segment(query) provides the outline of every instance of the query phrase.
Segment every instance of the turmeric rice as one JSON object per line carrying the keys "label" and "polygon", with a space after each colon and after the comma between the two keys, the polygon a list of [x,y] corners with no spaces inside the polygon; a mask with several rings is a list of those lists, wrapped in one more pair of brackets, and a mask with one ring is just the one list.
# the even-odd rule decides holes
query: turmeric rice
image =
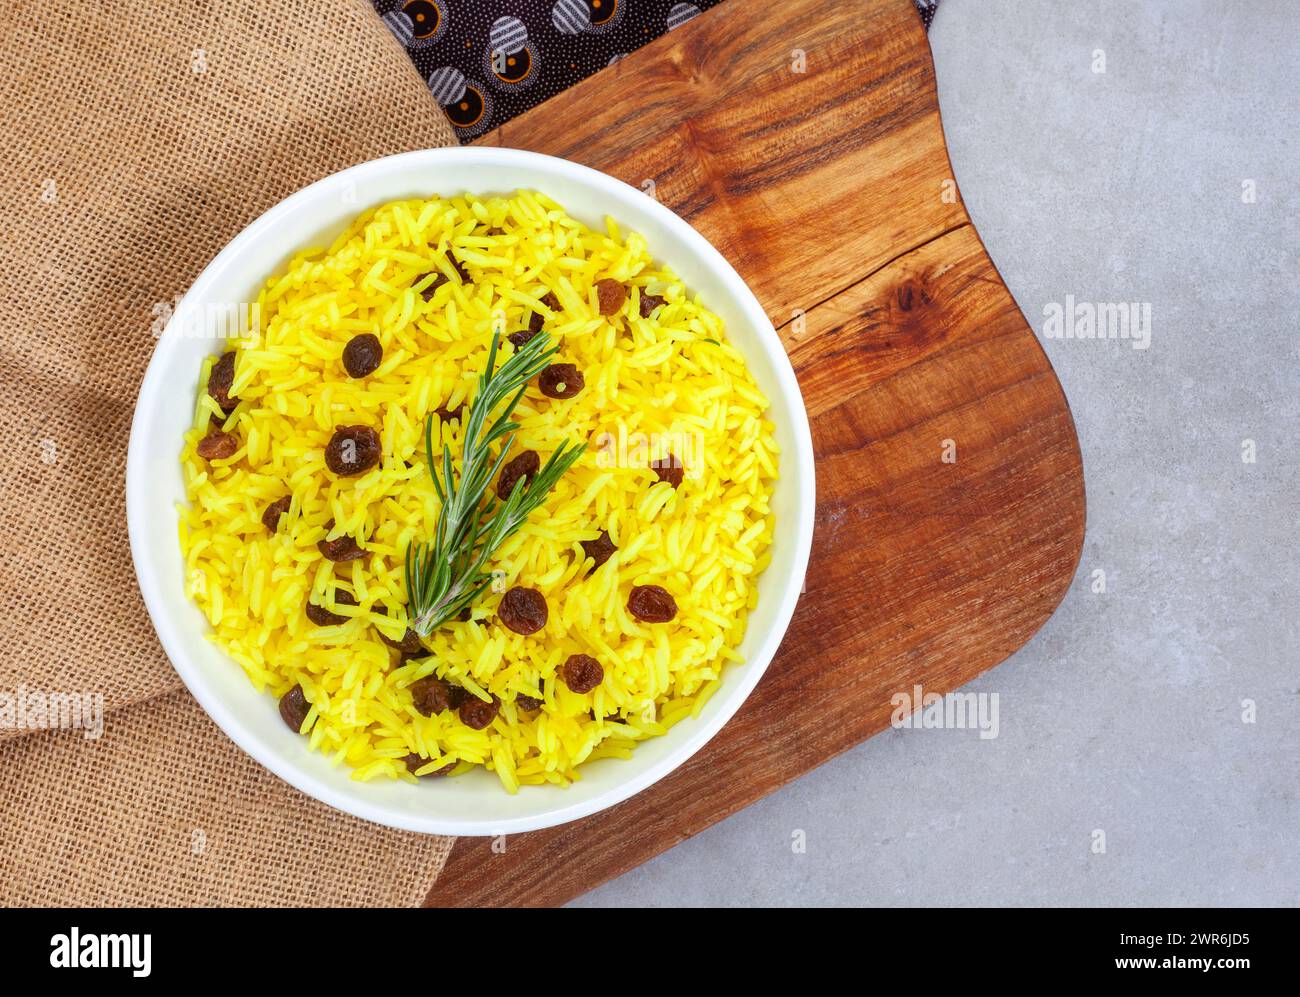
{"label": "turmeric rice", "polygon": [[[209,390],[220,355],[209,357],[200,373],[194,422],[181,453],[188,503],[179,510],[188,594],[211,622],[211,637],[260,690],[301,706],[287,717],[314,748],[361,780],[463,773],[484,765],[512,793],[521,785],[568,785],[588,759],[628,756],[637,743],[697,714],[735,663],[774,533],[769,501],[779,462],[766,402],[717,316],[653,258],[643,238],[607,219],[605,232],[587,228],[542,193],[521,190],[508,197],[433,197],[392,202],[363,213],[329,247],[304,250],[259,291],[245,335],[226,347],[234,366],[222,391]],[[550,454],[566,439],[587,443],[587,450],[492,560],[493,582],[468,614],[436,629],[415,653],[399,649],[409,624],[403,567],[405,549],[428,538],[440,503],[423,453],[426,417],[455,454],[492,339],[541,326],[582,375],[581,391],[559,399],[530,384],[516,407],[517,449]],[[337,428],[369,426],[379,435],[379,463],[351,477],[330,473],[325,452]],[[419,710],[411,686],[433,675],[457,694],[500,706],[482,730],[466,723],[455,709]],[[540,592],[551,611],[543,629],[525,636],[503,625],[496,609],[505,592],[519,585]],[[645,623],[625,608],[634,586],[660,586],[678,606],[671,623]],[[344,348],[367,333],[382,345],[382,360],[363,378],[345,370]],[[563,666],[575,654],[600,662],[600,684],[580,694],[564,683]],[[343,538],[355,543],[353,560],[329,560],[318,544]],[[679,484],[657,471],[671,456],[682,464]],[[624,287],[612,315],[599,284]],[[600,565],[588,552],[598,540],[615,548]],[[230,450],[201,445],[219,435]]]}

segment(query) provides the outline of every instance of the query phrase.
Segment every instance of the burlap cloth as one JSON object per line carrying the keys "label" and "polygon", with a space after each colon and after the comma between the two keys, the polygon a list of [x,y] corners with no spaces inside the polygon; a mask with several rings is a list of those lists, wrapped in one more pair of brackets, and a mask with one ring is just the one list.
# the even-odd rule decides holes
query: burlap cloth
{"label": "burlap cloth", "polygon": [[250,760],[214,726],[182,688],[156,640],[135,585],[125,526],[123,480],[129,425],[138,386],[154,344],[151,326],[231,236],[283,196],[333,171],[383,154],[451,143],[447,121],[396,41],[364,0],[101,0],[90,10],[79,0],[9,0],[0,8],[3,168],[0,173],[0,550],[0,691],[102,693],[108,712],[102,737],[88,740],[77,730],[0,729],[0,901],[9,904],[411,904],[421,901],[444,862],[451,840],[394,832],[355,820],[304,797]]}

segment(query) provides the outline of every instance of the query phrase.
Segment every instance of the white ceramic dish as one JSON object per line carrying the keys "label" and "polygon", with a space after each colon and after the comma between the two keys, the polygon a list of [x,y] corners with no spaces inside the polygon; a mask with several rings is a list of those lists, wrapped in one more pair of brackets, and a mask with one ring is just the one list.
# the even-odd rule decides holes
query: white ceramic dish
{"label": "white ceramic dish", "polygon": [[209,305],[251,301],[266,277],[284,266],[295,251],[330,239],[365,208],[396,198],[470,192],[483,195],[525,188],[544,191],[584,223],[600,228],[606,215],[644,235],[655,258],[666,263],[720,316],[768,398],[782,458],[773,504],[777,525],[772,561],[759,580],[760,597],[741,648],[748,662],[728,669],[723,684],[696,719],[683,721],[666,735],[639,744],[630,760],[604,759],[582,766],[582,779],[570,787],[523,787],[515,797],[504,792],[494,774],[480,770],[452,780],[359,783],[345,767],[333,768],[281,722],[273,697],[255,691],[240,669],[207,640],[208,622],[184,594],[183,563],[178,545],[176,505],[185,499],[178,457],[192,414],[201,358],[223,344],[193,334],[175,317],[160,338],[141,387],[131,432],[126,484],[129,533],[139,585],[160,640],[181,678],[212,719],[251,756],[300,790],[338,809],[386,825],[420,832],[469,835],[516,833],[554,825],[601,811],[644,789],[685,762],[727,722],[758,682],[783,637],[802,586],[812,538],[815,496],[812,448],[807,416],[794,373],[777,335],[756,299],[726,260],[682,219],[647,195],[604,174],[555,158],[516,150],[451,148],[413,152],[365,163],[330,176],[288,197],[247,227],[208,265],[188,292],[177,314],[193,314]]}

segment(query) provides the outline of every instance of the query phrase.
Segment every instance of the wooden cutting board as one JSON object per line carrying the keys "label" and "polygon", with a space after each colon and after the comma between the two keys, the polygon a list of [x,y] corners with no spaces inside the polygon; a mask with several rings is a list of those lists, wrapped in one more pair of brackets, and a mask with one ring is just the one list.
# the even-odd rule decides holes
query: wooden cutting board
{"label": "wooden cutting board", "polygon": [[535,150],[587,164],[649,191],[689,221],[729,258],[762,302],[788,349],[812,420],[819,506],[807,587],[780,651],[749,701],[713,741],[670,777],[608,812],[557,828],[510,838],[503,851],[489,839],[460,839],[429,897],[430,905],[545,905],[562,903],[662,852],[888,726],[892,694],[920,685],[939,694],[962,685],[1019,649],[1056,608],[1073,576],[1084,534],[1084,489],[1079,451],[1069,408],[1051,366],[992,263],[957,196],[944,143],[928,43],[910,0],[855,2],[729,0],[480,140]]}

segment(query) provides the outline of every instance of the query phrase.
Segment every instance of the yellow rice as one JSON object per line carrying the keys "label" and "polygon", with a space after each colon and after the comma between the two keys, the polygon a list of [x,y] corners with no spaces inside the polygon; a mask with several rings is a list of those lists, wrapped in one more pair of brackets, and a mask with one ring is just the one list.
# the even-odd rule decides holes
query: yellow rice
{"label": "yellow rice", "polygon": [[[510,197],[402,200],[365,212],[329,248],[303,251],[261,291],[254,314],[260,323],[236,345],[235,410],[226,418],[205,391],[211,356],[201,370],[194,424],[181,453],[189,502],[179,517],[189,594],[212,623],[212,637],[260,689],[277,697],[299,683],[312,707],[303,726],[312,748],[351,768],[354,779],[414,778],[403,759],[412,752],[428,760],[419,775],[457,761],[456,774],[484,764],[511,793],[521,784],[568,784],[586,759],[627,756],[636,743],[698,713],[737,654],[773,534],[769,500],[778,460],[766,403],[716,317],[670,271],[656,266],[639,234],[589,230],[543,194],[521,191]],[[402,552],[431,533],[438,505],[422,453],[425,414],[470,400],[493,332],[522,329],[540,311],[560,355],[584,372],[587,386],[573,400],[551,400],[531,386],[515,411],[521,427],[512,452],[534,449],[544,458],[564,440],[588,441],[588,451],[493,561],[498,579],[468,622],[447,623],[431,637],[429,656],[401,665],[377,632],[399,638],[407,626]],[[466,727],[452,710],[426,718],[415,710],[407,686],[430,673],[502,703],[499,717],[482,732]],[[381,432],[384,460],[362,476],[339,478],[325,469],[323,451],[337,425],[369,424]],[[498,624],[493,610],[502,592],[516,584],[539,589],[551,611],[544,631],[523,637]],[[670,624],[643,625],[625,611],[628,591],[639,584],[658,584],[674,595],[680,612]],[[350,380],[339,361],[346,341],[363,331],[377,334],[385,351],[380,369],[365,379]],[[605,681],[590,694],[576,695],[555,677],[560,664],[577,652],[600,660]],[[330,518],[370,556],[335,566],[316,549]],[[242,444],[229,460],[204,461],[194,451],[214,415]],[[629,298],[618,316],[600,316],[593,284],[606,276],[629,285]],[[580,541],[592,539],[607,528],[619,550],[591,575]],[[687,460],[686,480],[676,491],[648,466],[671,450]],[[317,627],[303,613],[308,600],[351,619],[341,626]],[[293,502],[277,533],[260,522],[267,505],[288,493]],[[639,296],[647,291],[667,298],[651,319],[640,317]],[[463,285],[443,254],[453,247],[475,282]],[[536,715],[515,708],[520,693],[545,700]],[[459,455],[461,422],[438,428]],[[437,269],[448,278],[426,303],[421,294]],[[356,595],[356,608],[334,603],[336,584]],[[541,303],[549,288],[561,303],[559,315]]]}

